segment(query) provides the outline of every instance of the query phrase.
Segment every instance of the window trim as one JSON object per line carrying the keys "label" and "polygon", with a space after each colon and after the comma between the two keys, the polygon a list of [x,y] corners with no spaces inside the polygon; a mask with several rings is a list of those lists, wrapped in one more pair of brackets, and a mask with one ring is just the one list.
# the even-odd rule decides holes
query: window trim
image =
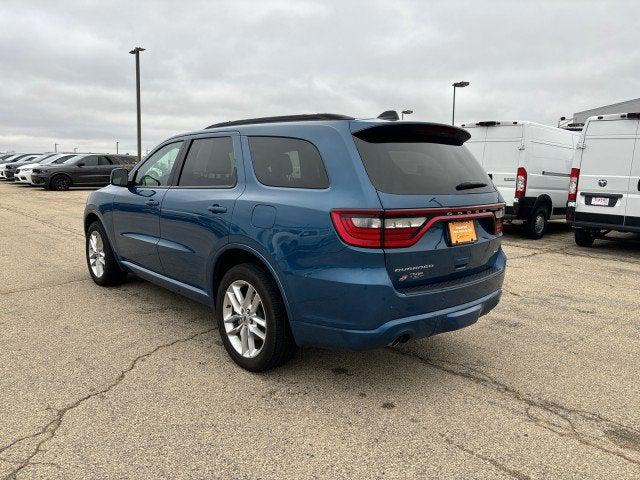
{"label": "window trim", "polygon": [[[132,188],[143,188],[166,189],[171,188],[174,184],[175,179],[176,167],[183,160],[185,145],[188,141],[188,137],[180,137],[176,138],[172,138],[160,144],[147,155],[144,160],[138,162],[129,174],[129,182],[133,184]],[[167,184],[168,185],[156,186],[137,185],[133,183],[138,172],[151,158],[157,152],[164,147],[176,143],[180,143],[182,144],[172,167]]]}
{"label": "window trim", "polygon": [[[175,180],[172,185],[172,188],[177,189],[196,189],[231,190],[237,187],[239,183],[239,164],[234,137],[238,136],[230,133],[222,133],[218,135],[200,136],[195,136],[187,139],[188,146],[185,150],[184,155],[180,162],[179,171],[176,172]],[[231,141],[231,145],[233,150],[235,163],[234,167],[236,172],[234,185],[229,186],[191,186],[179,185],[180,179],[190,150],[194,141],[199,140],[214,139],[217,138],[229,138]]]}
{"label": "window trim", "polygon": [[[253,175],[258,185],[265,188],[312,191],[326,191],[331,189],[332,182],[327,171],[325,162],[320,149],[315,143],[305,138],[283,135],[269,135],[262,134],[258,135],[246,135],[247,143],[252,170]],[[270,185],[262,183],[256,174],[253,154],[251,150],[251,144],[250,142],[251,138],[277,138],[302,141],[308,143],[313,146],[317,152],[328,183],[326,187],[320,187],[316,188],[308,187],[300,187],[284,186]]]}

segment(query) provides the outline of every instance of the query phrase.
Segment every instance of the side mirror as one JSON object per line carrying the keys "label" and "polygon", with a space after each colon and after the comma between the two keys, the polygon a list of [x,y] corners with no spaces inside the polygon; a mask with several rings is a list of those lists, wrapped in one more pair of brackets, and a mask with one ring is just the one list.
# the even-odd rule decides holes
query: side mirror
{"label": "side mirror", "polygon": [[85,163],[83,162],[81,162],[76,165],[77,167],[81,167],[85,166]]}
{"label": "side mirror", "polygon": [[128,174],[129,176],[129,171],[124,168],[117,168],[112,170],[110,178],[110,184],[115,186],[126,187],[129,185]]}

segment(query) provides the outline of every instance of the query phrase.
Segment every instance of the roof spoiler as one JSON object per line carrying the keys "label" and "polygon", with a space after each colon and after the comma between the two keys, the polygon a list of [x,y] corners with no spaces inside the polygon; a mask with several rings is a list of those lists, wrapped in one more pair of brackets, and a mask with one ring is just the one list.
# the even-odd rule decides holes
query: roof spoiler
{"label": "roof spoiler", "polygon": [[357,138],[369,143],[433,143],[460,146],[472,136],[467,130],[446,124],[430,123],[413,123],[403,122],[401,123],[379,124],[354,132],[353,135]]}

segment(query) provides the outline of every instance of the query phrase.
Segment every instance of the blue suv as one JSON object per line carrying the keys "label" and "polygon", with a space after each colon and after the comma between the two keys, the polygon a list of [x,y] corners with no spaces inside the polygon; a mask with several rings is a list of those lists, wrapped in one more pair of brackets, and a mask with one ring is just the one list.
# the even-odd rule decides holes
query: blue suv
{"label": "blue suv", "polygon": [[288,361],[299,345],[358,350],[391,345],[469,326],[498,304],[507,260],[501,248],[504,204],[492,181],[462,143],[470,138],[468,131],[443,124],[395,121],[383,119],[361,120],[332,113],[244,120],[213,125],[201,131],[175,136],[162,143],[130,172],[124,169],[113,170],[110,185],[89,195],[84,216],[87,263],[94,282],[104,286],[120,284],[129,272],[212,307],[227,351],[238,365],[252,371],[263,371]]}

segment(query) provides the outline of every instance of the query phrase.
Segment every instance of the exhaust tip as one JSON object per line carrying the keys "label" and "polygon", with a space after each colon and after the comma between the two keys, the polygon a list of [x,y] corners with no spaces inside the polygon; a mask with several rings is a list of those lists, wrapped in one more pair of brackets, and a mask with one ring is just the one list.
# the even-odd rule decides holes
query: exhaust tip
{"label": "exhaust tip", "polygon": [[397,337],[391,344],[391,346],[396,346],[400,344],[406,343],[410,338],[410,335],[406,333]]}

